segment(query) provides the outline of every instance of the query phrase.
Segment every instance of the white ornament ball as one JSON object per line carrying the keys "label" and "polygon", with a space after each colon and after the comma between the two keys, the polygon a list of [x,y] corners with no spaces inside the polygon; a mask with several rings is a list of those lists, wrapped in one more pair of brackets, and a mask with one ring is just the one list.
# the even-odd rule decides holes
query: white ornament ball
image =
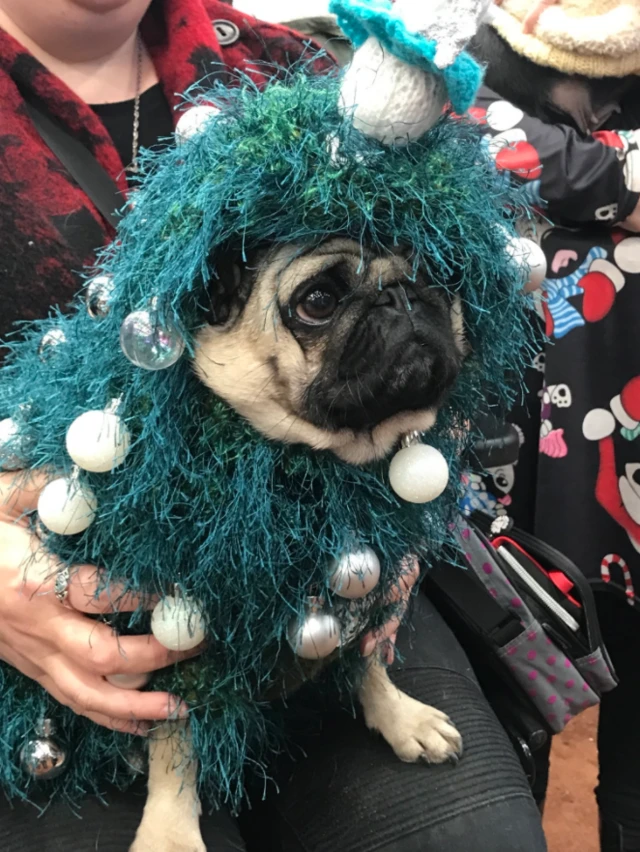
{"label": "white ornament ball", "polygon": [[353,600],[365,597],[377,586],[380,578],[381,567],[377,554],[368,546],[359,551],[344,554],[333,563],[329,585],[333,592],[340,597]]}
{"label": "white ornament ball", "polygon": [[203,131],[210,120],[219,115],[220,111],[217,107],[210,105],[200,105],[191,108],[183,114],[177,123],[175,131],[176,143],[181,145]]}
{"label": "white ornament ball", "polygon": [[514,237],[510,241],[507,251],[514,259],[522,265],[527,267],[529,271],[529,277],[526,286],[526,290],[531,290],[538,289],[547,277],[547,262],[545,254],[538,244],[531,239]]}
{"label": "white ornament ball", "polygon": [[[17,441],[19,430],[17,424],[12,419],[8,418],[0,421],[0,469],[5,471],[18,470],[22,467],[22,463],[19,457],[16,453],[17,445]],[[11,445],[12,449],[8,449]]]}
{"label": "white ornament ball", "polygon": [[43,490],[38,501],[38,514],[43,525],[51,532],[62,535],[73,535],[84,531],[94,522],[97,510],[97,500],[91,489],[75,480],[66,478],[59,478],[49,483]]}
{"label": "white ornament ball", "polygon": [[288,641],[295,654],[303,659],[312,660],[322,659],[330,655],[341,645],[341,628],[338,619],[332,614],[321,611],[310,611],[306,616],[293,622],[289,630]]}
{"label": "white ornament ball", "polygon": [[425,444],[417,443],[399,450],[392,459],[389,470],[389,476],[391,487],[400,498],[411,503],[427,503],[439,497],[445,489],[449,480],[449,471],[447,463],[443,455],[435,448]]}
{"label": "white ornament ball", "polygon": [[121,689],[136,690],[144,688],[149,682],[151,677],[150,673],[139,673],[137,674],[118,674],[110,675],[105,678],[109,683]]}
{"label": "white ornament ball", "polygon": [[162,599],[154,608],[151,620],[151,629],[154,636],[166,649],[177,651],[185,651],[193,649],[202,643],[206,636],[206,622],[199,604],[189,598],[181,596],[168,596]]}
{"label": "white ornament ball", "polygon": [[130,448],[131,438],[129,430],[117,414],[105,411],[91,410],[77,417],[69,427],[66,437],[66,448],[69,455],[76,465],[84,470],[96,473],[109,472],[124,462]]}

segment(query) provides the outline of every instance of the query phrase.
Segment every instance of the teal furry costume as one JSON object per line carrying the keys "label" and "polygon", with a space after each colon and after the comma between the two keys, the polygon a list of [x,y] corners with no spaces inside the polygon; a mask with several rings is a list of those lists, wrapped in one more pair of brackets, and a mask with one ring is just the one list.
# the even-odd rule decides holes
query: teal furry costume
{"label": "teal furry costume", "polygon": [[[12,418],[17,433],[0,448],[0,464],[48,470],[52,479],[70,474],[74,466],[65,449],[66,430],[79,415],[119,399],[118,412],[133,438],[125,463],[107,473],[78,472],[80,486],[90,489],[97,501],[96,521],[78,535],[43,534],[45,545],[68,565],[88,563],[104,567],[103,584],[117,583],[144,596],[170,594],[174,586],[202,607],[209,640],[200,658],[156,676],[150,687],[167,688],[187,701],[202,794],[213,805],[241,803],[245,767],[267,772],[269,756],[279,742],[281,708],[264,703],[265,692],[278,688],[278,652],[286,646],[291,620],[303,614],[310,589],[337,605],[328,588],[328,564],[347,549],[367,545],[377,552],[383,568],[380,583],[367,599],[353,603],[361,634],[390,616],[383,596],[397,580],[401,558],[413,552],[427,565],[447,544],[470,440],[465,426],[490,397],[509,404],[508,375],[522,366],[530,336],[523,286],[526,273],[507,251],[512,232],[505,211],[519,205],[497,176],[472,125],[446,116],[418,141],[388,148],[354,130],[339,103],[339,78],[309,79],[301,70],[259,92],[243,80],[233,89],[217,88],[189,100],[219,105],[220,115],[183,146],[143,158],[145,180],[119,230],[117,243],[102,256],[98,271],[113,279],[107,313],[93,317],[81,296],[72,311],[22,330],[0,375],[0,417]],[[189,364],[201,324],[207,286],[223,253],[265,244],[314,243],[331,234],[347,236],[382,251],[410,246],[414,266],[461,298],[470,350],[460,377],[427,440],[450,462],[451,478],[445,493],[427,507],[403,503],[389,488],[386,461],[356,469],[329,453],[269,442],[197,380]],[[36,684],[4,664],[0,668],[0,784],[7,794],[27,797],[35,783],[19,763],[19,752],[42,718],[52,719],[70,751],[64,773],[40,784],[73,800],[110,782],[129,784],[133,737],[108,731],[60,706]],[[151,306],[160,328],[174,325],[187,347],[182,359],[165,371],[141,370],[125,358],[119,344],[120,329],[128,314]],[[335,676],[344,687],[356,681],[361,664],[357,646],[347,643],[335,664]],[[149,614],[141,610],[117,624],[119,629],[147,633]],[[41,352],[42,340],[53,329],[65,337]]]}

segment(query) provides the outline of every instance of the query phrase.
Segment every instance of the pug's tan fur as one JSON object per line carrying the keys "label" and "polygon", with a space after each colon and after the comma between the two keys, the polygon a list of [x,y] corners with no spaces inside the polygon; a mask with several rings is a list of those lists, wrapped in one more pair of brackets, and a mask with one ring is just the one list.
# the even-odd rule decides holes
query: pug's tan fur
{"label": "pug's tan fur", "polygon": [[[397,414],[367,432],[355,432],[349,429],[330,431],[316,427],[299,416],[303,395],[323,365],[324,340],[307,352],[303,350],[282,322],[278,303],[285,303],[300,283],[343,260],[356,280],[363,263],[361,246],[355,242],[335,239],[326,243],[313,255],[303,255],[301,246],[285,245],[263,268],[259,268],[253,290],[240,319],[230,327],[207,327],[198,336],[195,363],[197,373],[205,385],[226,401],[264,435],[280,442],[305,444],[316,450],[330,450],[343,460],[353,464],[363,464],[386,456],[403,434],[413,431],[427,431],[435,423],[436,411],[428,409]],[[401,275],[411,276],[410,263],[399,254],[371,259],[361,286],[378,288]],[[459,351],[464,355],[465,343],[460,300],[453,302],[451,319]]]}
{"label": "pug's tan fur", "polygon": [[[206,386],[226,401],[266,437],[285,443],[304,443],[316,450],[330,450],[347,462],[361,464],[386,456],[404,433],[429,430],[435,422],[436,410],[428,409],[397,414],[364,433],[346,429],[331,431],[312,425],[301,417],[303,395],[322,367],[325,347],[323,338],[304,350],[282,321],[279,305],[285,304],[300,284],[341,260],[359,285],[379,288],[403,275],[410,277],[411,265],[400,252],[371,259],[364,265],[360,246],[353,241],[330,239],[312,254],[304,254],[301,246],[287,245],[258,265],[254,285],[242,312],[223,326],[207,326],[198,336],[194,364],[197,374]],[[201,807],[195,791],[196,763],[185,752],[184,732],[165,724],[150,739],[149,794],[142,821],[130,852],[206,852],[199,826]],[[406,695],[392,684],[386,669],[374,653],[370,660],[359,695],[367,727],[380,733],[402,761],[440,763],[461,754],[461,736],[445,714]],[[466,354],[461,303],[454,300],[449,316],[459,354]]]}

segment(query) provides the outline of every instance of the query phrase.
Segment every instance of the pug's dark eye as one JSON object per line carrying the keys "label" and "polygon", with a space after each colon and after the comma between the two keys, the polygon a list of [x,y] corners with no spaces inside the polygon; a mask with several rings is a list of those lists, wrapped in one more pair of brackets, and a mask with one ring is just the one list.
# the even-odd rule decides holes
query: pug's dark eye
{"label": "pug's dark eye", "polygon": [[299,300],[296,306],[296,313],[299,319],[306,323],[316,325],[328,322],[334,314],[339,304],[339,297],[335,292],[325,287],[316,286],[309,289]]}

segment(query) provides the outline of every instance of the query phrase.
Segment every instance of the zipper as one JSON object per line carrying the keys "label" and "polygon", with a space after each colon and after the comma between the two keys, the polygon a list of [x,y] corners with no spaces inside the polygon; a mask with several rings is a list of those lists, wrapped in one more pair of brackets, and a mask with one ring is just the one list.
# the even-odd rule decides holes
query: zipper
{"label": "zipper", "polygon": [[[474,512],[469,519],[480,528],[490,541],[499,536],[510,537],[534,556],[538,555],[545,561],[568,577],[579,591],[585,614],[585,629],[589,653],[601,648],[605,652],[592,590],[587,580],[571,560],[559,551],[532,535],[515,527],[512,519],[507,517],[495,519],[482,512]],[[497,520],[499,524],[493,524]]]}
{"label": "zipper", "polygon": [[519,563],[505,547],[498,547],[497,551],[522,581],[537,598],[569,629],[575,633],[579,632],[580,628],[579,623],[556,602],[546,590],[541,587],[529,573]]}

